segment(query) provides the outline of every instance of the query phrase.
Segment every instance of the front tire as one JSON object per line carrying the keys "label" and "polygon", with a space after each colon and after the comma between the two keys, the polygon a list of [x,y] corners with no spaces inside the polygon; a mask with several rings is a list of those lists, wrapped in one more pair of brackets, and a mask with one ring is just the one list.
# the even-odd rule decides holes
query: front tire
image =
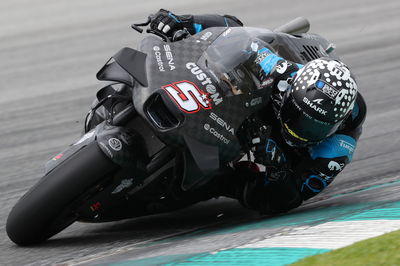
{"label": "front tire", "polygon": [[106,177],[117,170],[118,166],[115,164],[101,151],[96,142],[92,142],[67,159],[46,175],[18,201],[9,214],[6,227],[7,234],[12,241],[18,245],[24,246],[36,244],[42,242],[61,231],[74,222],[77,218],[74,213],[72,205],[91,188]]}

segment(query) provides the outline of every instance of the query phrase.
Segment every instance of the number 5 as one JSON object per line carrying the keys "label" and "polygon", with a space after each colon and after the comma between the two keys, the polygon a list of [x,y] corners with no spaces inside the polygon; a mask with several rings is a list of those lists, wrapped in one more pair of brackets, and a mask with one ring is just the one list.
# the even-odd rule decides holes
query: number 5
{"label": "number 5", "polygon": [[198,112],[201,108],[206,109],[211,109],[212,107],[209,99],[207,94],[200,90],[194,83],[187,81],[180,81],[162,87],[169,95],[174,101],[180,109],[187,113],[193,113]]}

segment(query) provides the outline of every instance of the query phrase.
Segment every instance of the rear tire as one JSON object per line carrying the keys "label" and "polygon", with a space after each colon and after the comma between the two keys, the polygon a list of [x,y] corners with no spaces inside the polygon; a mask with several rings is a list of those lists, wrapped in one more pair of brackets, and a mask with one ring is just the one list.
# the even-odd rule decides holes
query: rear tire
{"label": "rear tire", "polygon": [[61,231],[72,223],[77,219],[71,205],[76,200],[105,177],[117,170],[118,166],[111,161],[100,149],[97,143],[93,142],[80,150],[47,174],[18,201],[9,214],[6,227],[7,234],[12,241],[18,245],[24,246],[36,244],[42,242]]}

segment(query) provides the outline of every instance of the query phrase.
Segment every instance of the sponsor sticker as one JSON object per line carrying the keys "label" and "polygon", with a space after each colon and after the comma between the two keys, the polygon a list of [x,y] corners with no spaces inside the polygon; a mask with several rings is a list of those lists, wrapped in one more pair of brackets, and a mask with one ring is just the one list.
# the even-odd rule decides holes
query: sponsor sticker
{"label": "sponsor sticker", "polygon": [[355,146],[350,143],[343,140],[340,140],[339,143],[340,146],[346,149],[351,153],[353,153],[355,149]]}
{"label": "sponsor sticker", "polygon": [[266,51],[264,52],[262,52],[258,54],[254,62],[257,64],[261,64],[261,63],[270,53]]}
{"label": "sponsor sticker", "polygon": [[265,80],[261,83],[262,88],[263,87],[264,87],[268,86],[272,84],[274,80],[273,78],[269,78]]}
{"label": "sponsor sticker", "polygon": [[212,127],[208,124],[204,124],[204,130],[208,132],[216,138],[220,140],[222,142],[226,144],[229,144],[230,142],[230,140],[225,137],[225,136],[220,133],[214,128]]}
{"label": "sponsor sticker", "polygon": [[326,84],[321,88],[317,87],[318,90],[322,92],[330,98],[333,99],[335,99],[338,93],[338,91]]}
{"label": "sponsor sticker", "polygon": [[158,67],[159,71],[161,72],[165,72],[165,70],[164,63],[162,59],[162,55],[160,51],[161,50],[159,46],[154,46],[153,49],[156,60]]}
{"label": "sponsor sticker", "polygon": [[262,103],[262,97],[256,97],[258,98],[253,98],[250,102],[250,106],[253,106],[258,105]]}
{"label": "sponsor sticker", "polygon": [[172,71],[176,68],[174,62],[173,54],[172,54],[170,45],[166,44],[162,47],[164,47],[165,54],[167,61],[168,67],[169,65],[169,70]]}
{"label": "sponsor sticker", "polygon": [[231,33],[232,29],[233,28],[229,28],[225,31],[224,31],[222,35],[225,37],[229,34]]}
{"label": "sponsor sticker", "polygon": [[198,88],[194,83],[187,81],[180,81],[161,87],[166,91],[170,97],[181,110],[187,113],[195,113],[203,109],[207,110],[212,108],[208,95]]}
{"label": "sponsor sticker", "polygon": [[164,72],[166,71],[164,63],[162,56],[162,48],[163,48],[166,59],[166,62],[170,71],[173,71],[176,67],[174,63],[174,58],[171,49],[170,45],[166,44],[161,48],[160,46],[154,46],[153,49],[158,68],[160,72]]}
{"label": "sponsor sticker", "polygon": [[190,62],[186,64],[186,68],[191,71],[191,72],[201,83],[205,88],[206,92],[210,95],[209,96],[216,106],[223,102],[223,98],[222,98],[217,90],[217,88],[213,85],[210,77],[199,67],[195,64],[196,63]]}
{"label": "sponsor sticker", "polygon": [[216,114],[213,112],[211,112],[209,116],[212,120],[213,120],[219,125],[227,131],[233,135],[235,134],[234,132],[234,128],[229,125],[229,124]]}
{"label": "sponsor sticker", "polygon": [[286,72],[288,67],[291,65],[291,64],[286,61],[281,61],[278,65],[277,63],[276,69],[277,73],[282,74]]}
{"label": "sponsor sticker", "polygon": [[324,110],[320,107],[315,104],[321,104],[322,100],[323,99],[317,99],[313,101],[319,101],[315,103],[310,101],[308,98],[304,97],[303,100],[303,102],[307,104],[309,107],[313,109],[317,112],[325,116],[327,112],[328,111]]}
{"label": "sponsor sticker", "polygon": [[61,159],[63,156],[63,154],[61,153],[52,158],[53,162],[54,161]]}
{"label": "sponsor sticker", "polygon": [[338,163],[335,161],[330,161],[328,164],[328,166],[329,170],[334,171],[341,171],[342,169],[342,168],[339,163]]}
{"label": "sponsor sticker", "polygon": [[130,179],[123,179],[119,185],[113,190],[111,194],[116,194],[122,191],[123,189],[128,188],[131,186],[132,186],[133,182],[133,178],[128,178]]}
{"label": "sponsor sticker", "polygon": [[212,32],[208,32],[208,31],[204,33],[200,38],[201,40],[206,41],[213,35]]}
{"label": "sponsor sticker", "polygon": [[120,151],[122,148],[122,144],[120,140],[116,138],[110,138],[108,141],[109,146],[115,151]]}

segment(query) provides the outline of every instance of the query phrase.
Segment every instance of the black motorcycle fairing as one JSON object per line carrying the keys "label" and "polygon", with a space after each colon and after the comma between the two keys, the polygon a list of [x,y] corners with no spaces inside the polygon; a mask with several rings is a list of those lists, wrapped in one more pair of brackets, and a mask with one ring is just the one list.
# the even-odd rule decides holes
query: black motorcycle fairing
{"label": "black motorcycle fairing", "polygon": [[148,85],[145,65],[146,61],[146,54],[136,50],[126,47],[116,53],[100,70],[96,75],[97,79],[101,80],[114,81],[123,83],[133,88],[135,80],[143,86],[147,86]]}
{"label": "black motorcycle fairing", "polygon": [[97,126],[97,135],[96,140],[101,150],[115,163],[125,168],[135,169],[135,171],[140,170],[145,171],[145,166],[149,159],[144,146],[144,142],[139,134],[124,127],[113,126],[106,123],[103,123]]}
{"label": "black motorcycle fairing", "polygon": [[[188,136],[202,143],[218,147],[220,159],[225,163],[236,158],[241,150],[235,132],[246,117],[259,106],[267,103],[268,92],[261,93],[257,90],[244,90],[241,94],[227,93],[220,87],[219,78],[223,73],[207,68],[207,62],[210,67],[214,60],[219,60],[226,55],[220,54],[218,58],[208,58],[206,63],[203,59],[205,54],[221,38],[225,39],[230,37],[229,33],[237,29],[220,27],[208,29],[204,32],[192,36],[184,40],[172,43],[165,43],[159,39],[152,36],[144,39],[138,49],[148,55],[146,64],[149,83],[148,87],[137,86],[133,91],[133,100],[139,114],[146,119],[158,135],[166,144],[179,147],[184,147],[185,143],[182,136]],[[188,110],[177,102],[176,97],[171,96],[170,90],[177,90],[181,83],[197,91],[203,97],[207,97],[208,103],[201,105],[197,103],[199,107],[195,110]],[[235,49],[237,56],[236,65],[242,65],[251,55],[246,51]],[[251,36],[247,35],[245,31],[241,31],[242,40],[241,44],[243,48],[248,47],[251,43]],[[257,87],[252,77],[248,75],[243,79],[243,83],[247,82],[248,88]],[[228,57],[235,58],[234,53],[229,53]],[[261,100],[262,94],[266,97]],[[185,95],[186,96],[193,97],[193,95]]]}
{"label": "black motorcycle fairing", "polygon": [[60,153],[55,156],[45,164],[45,173],[46,175],[63,162],[83,148],[93,142],[97,142],[100,148],[104,153],[108,157],[115,163],[120,166],[125,168],[144,169],[149,157],[147,149],[144,147],[145,142],[141,136],[135,132],[135,130],[122,127],[113,126],[108,124],[105,120],[93,129],[81,136],[79,140]]}
{"label": "black motorcycle fairing", "polygon": [[208,145],[200,142],[184,134],[184,140],[186,144],[187,149],[183,152],[183,173],[181,186],[184,191],[190,190],[193,187],[199,185],[199,183],[206,182],[208,177],[212,176],[219,170],[220,166],[220,161],[218,147],[212,145]]}

